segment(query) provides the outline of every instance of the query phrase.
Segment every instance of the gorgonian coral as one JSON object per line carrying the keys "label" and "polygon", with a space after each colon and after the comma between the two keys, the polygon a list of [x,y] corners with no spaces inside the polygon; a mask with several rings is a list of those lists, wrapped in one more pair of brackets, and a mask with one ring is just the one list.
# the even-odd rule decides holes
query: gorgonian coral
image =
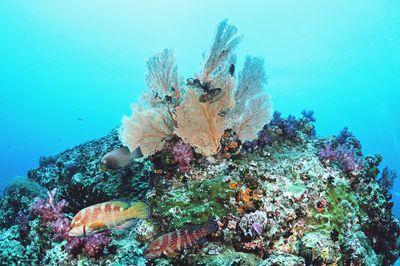
{"label": "gorgonian coral", "polygon": [[194,147],[196,151],[206,156],[217,154],[221,147],[220,141],[226,129],[232,129],[242,141],[254,139],[257,133],[270,119],[270,103],[263,89],[266,79],[263,62],[260,58],[247,57],[235,87],[234,68],[235,56],[233,52],[241,39],[237,34],[236,27],[229,25],[225,19],[218,25],[213,43],[204,64],[203,71],[195,78],[188,79],[185,90],[181,88],[176,67],[174,61],[172,51],[166,50],[150,58],[147,64],[148,70],[146,77],[148,89],[138,104],[132,106],[132,117],[124,117],[120,131],[120,140],[132,151],[140,147],[145,157],[152,155],[163,149],[168,141],[175,135]]}
{"label": "gorgonian coral", "polygon": [[[232,62],[228,60],[234,57],[233,51],[241,41],[241,37],[236,36],[237,31],[236,27],[227,23],[227,20],[223,20],[225,21],[220,22],[217,28],[217,30],[207,58],[204,65],[203,72],[200,78],[204,81],[208,81],[216,78],[215,77],[219,75],[225,76],[228,72],[228,68],[230,67],[227,63]],[[209,76],[214,74],[214,77]]]}

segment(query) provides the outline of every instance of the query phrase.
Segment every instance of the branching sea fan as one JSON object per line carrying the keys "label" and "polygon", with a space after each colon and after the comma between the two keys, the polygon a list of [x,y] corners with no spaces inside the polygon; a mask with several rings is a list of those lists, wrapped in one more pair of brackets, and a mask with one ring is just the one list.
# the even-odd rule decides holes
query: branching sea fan
{"label": "branching sea fan", "polygon": [[163,149],[167,141],[176,135],[195,148],[198,153],[208,156],[219,153],[221,137],[226,129],[231,129],[236,132],[241,140],[250,140],[255,138],[262,126],[271,120],[271,109],[269,100],[263,89],[266,79],[263,59],[247,56],[243,69],[238,76],[238,81],[235,88],[234,68],[235,56],[233,51],[242,39],[236,35],[238,29],[224,20],[218,25],[216,33],[201,74],[196,77],[187,80],[186,88],[183,90],[174,61],[172,50],[166,50],[150,58],[147,63],[148,71],[146,78],[148,88],[141,100],[132,107],[132,116],[123,118],[120,136],[121,142],[132,151],[139,147],[145,157]]}

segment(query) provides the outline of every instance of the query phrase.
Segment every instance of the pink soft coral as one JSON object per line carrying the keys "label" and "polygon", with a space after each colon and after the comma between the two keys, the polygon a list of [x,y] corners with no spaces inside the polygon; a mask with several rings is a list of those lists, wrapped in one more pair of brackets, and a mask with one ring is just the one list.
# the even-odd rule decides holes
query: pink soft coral
{"label": "pink soft coral", "polygon": [[190,163],[194,158],[193,152],[191,146],[183,142],[184,141],[179,141],[179,142],[175,144],[172,150],[174,157],[175,162],[177,163],[179,167],[179,171],[184,173],[185,172],[189,171],[190,167]]}
{"label": "pink soft coral", "polygon": [[65,215],[63,211],[69,204],[64,200],[57,202],[56,197],[57,190],[56,188],[48,192],[48,199],[37,199],[31,207],[32,212],[36,215],[40,216],[42,225],[50,225],[52,229],[53,234],[56,239],[68,239],[68,232],[70,224],[69,219]]}
{"label": "pink soft coral", "polygon": [[112,240],[109,236],[111,232],[107,231],[105,232],[100,234],[92,235],[88,237],[86,237],[86,240],[84,245],[84,249],[88,256],[91,257],[97,258],[101,255],[102,255],[105,248],[110,245],[110,244]]}
{"label": "pink soft coral", "polygon": [[89,257],[97,258],[103,254],[105,248],[109,246],[112,240],[109,236],[111,232],[107,231],[106,232],[86,237],[79,237],[71,238],[68,242],[66,246],[66,250],[71,254],[75,256],[79,254],[84,250]]}
{"label": "pink soft coral", "polygon": [[51,226],[53,237],[57,240],[67,240],[66,250],[73,255],[77,255],[84,250],[88,256],[97,258],[102,254],[104,250],[111,242],[110,234],[108,231],[101,234],[93,235],[85,237],[70,237],[68,233],[70,226],[70,222],[69,220],[63,211],[68,205],[66,201],[64,200],[57,202],[56,197],[57,189],[55,189],[48,193],[48,199],[37,199],[32,206],[31,209],[34,214],[40,216],[42,226]]}

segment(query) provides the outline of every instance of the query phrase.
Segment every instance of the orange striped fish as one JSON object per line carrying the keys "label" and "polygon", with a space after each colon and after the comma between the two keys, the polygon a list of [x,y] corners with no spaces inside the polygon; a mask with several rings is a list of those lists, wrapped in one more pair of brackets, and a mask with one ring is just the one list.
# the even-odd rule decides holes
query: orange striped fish
{"label": "orange striped fish", "polygon": [[191,226],[183,230],[174,231],[161,236],[152,242],[144,253],[144,257],[150,259],[154,259],[164,255],[168,256],[172,256],[178,252],[183,250],[189,248],[195,244],[203,243],[208,235],[215,233],[218,229],[218,225],[216,221],[211,220],[202,225]]}
{"label": "orange striped fish", "polygon": [[147,203],[139,201],[134,204],[130,207],[126,203],[119,201],[110,201],[91,206],[83,209],[75,215],[70,225],[69,236],[85,236],[111,229],[122,229],[130,227],[133,223],[133,219],[146,219],[150,217],[151,213],[150,207]]}

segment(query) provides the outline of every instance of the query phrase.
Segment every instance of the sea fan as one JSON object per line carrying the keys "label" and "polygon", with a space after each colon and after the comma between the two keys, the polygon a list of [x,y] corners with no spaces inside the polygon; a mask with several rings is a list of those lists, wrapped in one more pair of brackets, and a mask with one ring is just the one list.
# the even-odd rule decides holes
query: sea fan
{"label": "sea fan", "polygon": [[264,63],[263,59],[247,56],[245,62],[243,69],[239,75],[239,79],[237,87],[234,93],[236,104],[234,109],[230,113],[232,129],[236,131],[240,139],[244,141],[253,139],[257,137],[257,132],[262,129],[263,125],[268,123],[271,119],[271,111],[270,102],[267,96],[263,91],[263,86],[266,82],[266,76],[263,65]]}
{"label": "sea fan", "polygon": [[175,64],[174,58],[173,51],[169,49],[166,49],[161,52],[149,58],[147,62],[148,73],[146,75],[146,82],[148,89],[144,95],[143,98],[147,104],[154,107],[163,104],[173,103],[178,104],[180,100],[181,93],[180,84],[178,76],[177,66]]}
{"label": "sea fan", "polygon": [[146,78],[148,89],[140,105],[136,105],[132,108],[133,112],[132,117],[124,117],[120,134],[121,142],[132,151],[139,147],[145,157],[163,149],[165,142],[175,134],[186,143],[191,145],[200,153],[206,156],[214,155],[219,151],[221,137],[226,129],[233,129],[242,140],[255,139],[257,133],[270,119],[270,107],[268,98],[263,92],[263,85],[266,79],[262,59],[258,58],[247,57],[244,67],[239,76],[239,84],[234,92],[234,65],[235,57],[233,51],[240,41],[240,37],[236,36],[237,29],[225,20],[219,24],[202,73],[196,78],[189,79],[185,92],[180,88],[172,51],[166,50],[150,58],[147,63],[148,71]]}
{"label": "sea fan", "polygon": [[203,72],[201,78],[204,81],[208,81],[211,74],[220,75],[221,73],[216,72],[225,72],[222,74],[227,75],[229,66],[224,63],[230,63],[234,56],[232,53],[233,51],[241,41],[241,37],[235,36],[237,32],[237,28],[234,26],[227,23],[227,19],[226,19],[219,23],[216,31],[213,43],[208,54],[207,60],[205,62]]}
{"label": "sea fan", "polygon": [[145,157],[151,155],[160,150],[164,147],[164,142],[173,136],[174,126],[175,122],[173,118],[173,108],[180,103],[181,94],[177,72],[177,68],[174,63],[173,51],[166,49],[164,51],[153,56],[147,62],[148,71],[146,78],[148,89],[143,96],[139,103],[131,106],[132,110],[132,117],[123,116],[122,125],[119,132],[121,141],[132,153],[136,148],[140,147],[142,152]]}
{"label": "sea fan", "polygon": [[132,116],[130,117],[124,116],[122,120],[122,126],[120,129],[120,139],[124,145],[128,147],[132,153],[136,148],[140,147],[142,152],[145,157],[151,155],[160,150],[164,147],[164,142],[173,136],[174,122],[170,113],[165,109],[169,108],[166,106],[149,109],[144,109],[138,105],[132,105]]}
{"label": "sea fan", "polygon": [[233,79],[228,79],[222,90],[224,94],[220,100],[212,103],[207,102],[205,103],[200,102],[199,97],[194,90],[188,91],[184,100],[180,106],[176,110],[176,115],[177,127],[175,131],[175,134],[182,138],[187,143],[188,143],[197,148],[197,151],[207,156],[212,155],[218,152],[220,145],[220,141],[225,129],[229,128],[228,119],[224,114],[225,113],[234,106],[234,100],[232,94]]}
{"label": "sea fan", "polygon": [[261,95],[250,99],[247,104],[243,111],[238,120],[233,121],[235,125],[231,127],[237,132],[239,138],[243,141],[256,139],[258,131],[262,129],[263,125],[268,123],[270,120],[270,107],[268,97],[265,95]]}

